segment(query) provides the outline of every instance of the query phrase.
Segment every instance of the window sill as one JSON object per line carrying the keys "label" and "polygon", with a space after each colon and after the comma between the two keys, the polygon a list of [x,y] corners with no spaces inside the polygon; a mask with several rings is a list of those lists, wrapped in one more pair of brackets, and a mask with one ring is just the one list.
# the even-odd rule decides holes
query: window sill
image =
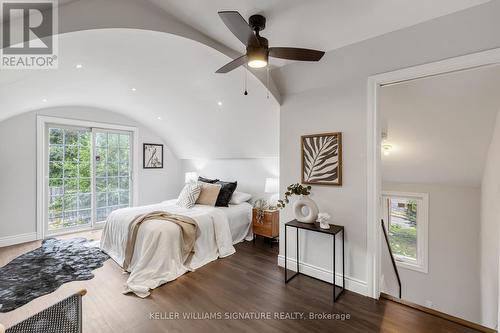
{"label": "window sill", "polygon": [[416,271],[422,273],[428,274],[428,269],[427,265],[423,264],[420,265],[415,263],[411,263],[395,259],[396,265],[401,268]]}

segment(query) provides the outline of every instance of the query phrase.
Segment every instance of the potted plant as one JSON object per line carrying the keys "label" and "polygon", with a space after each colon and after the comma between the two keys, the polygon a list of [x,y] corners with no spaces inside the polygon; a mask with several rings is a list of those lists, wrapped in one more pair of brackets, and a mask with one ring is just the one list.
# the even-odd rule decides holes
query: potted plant
{"label": "potted plant", "polygon": [[262,199],[259,199],[254,202],[253,206],[256,210],[256,218],[257,222],[261,224],[263,223],[264,215],[264,211],[269,208],[269,205],[266,200]]}
{"label": "potted plant", "polygon": [[[278,208],[283,209],[289,202],[289,198],[294,195],[297,195],[301,197],[294,203],[294,211],[296,219],[300,222],[307,223],[313,223],[317,219],[319,211],[318,207],[314,201],[309,198],[311,186],[305,186],[301,184],[297,183],[288,186],[285,195],[284,199],[278,200]],[[307,213],[304,212],[304,208],[306,209]]]}

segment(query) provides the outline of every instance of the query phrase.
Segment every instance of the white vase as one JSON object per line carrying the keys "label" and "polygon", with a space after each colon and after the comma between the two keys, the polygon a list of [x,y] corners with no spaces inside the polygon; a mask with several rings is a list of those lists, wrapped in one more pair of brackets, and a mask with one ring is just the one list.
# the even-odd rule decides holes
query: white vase
{"label": "white vase", "polygon": [[[311,223],[315,222],[318,216],[319,212],[318,207],[314,201],[307,196],[301,196],[294,204],[294,211],[297,221],[304,223]],[[304,208],[308,211],[304,214]]]}

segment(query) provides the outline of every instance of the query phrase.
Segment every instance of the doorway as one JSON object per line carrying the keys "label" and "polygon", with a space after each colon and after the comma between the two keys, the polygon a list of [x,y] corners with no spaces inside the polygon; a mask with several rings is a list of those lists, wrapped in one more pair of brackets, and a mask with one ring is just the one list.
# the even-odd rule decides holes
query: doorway
{"label": "doorway", "polygon": [[[368,156],[367,171],[368,177],[367,200],[367,232],[368,236],[367,269],[371,278],[368,283],[369,295],[375,298],[379,298],[381,290],[381,256],[384,245],[380,221],[383,215],[382,196],[382,157],[383,153],[382,142],[383,124],[380,111],[380,93],[382,88],[388,86],[433,76],[490,67],[500,64],[500,49],[497,49],[450,59],[442,61],[374,76],[368,79],[368,146]],[[418,190],[412,194],[418,194]]]}
{"label": "doorway", "polygon": [[37,165],[38,171],[38,204],[39,208],[38,225],[43,231],[43,237],[72,232],[102,228],[109,214],[117,209],[134,205],[136,189],[134,175],[137,171],[136,128],[50,117],[38,117],[38,157]]}

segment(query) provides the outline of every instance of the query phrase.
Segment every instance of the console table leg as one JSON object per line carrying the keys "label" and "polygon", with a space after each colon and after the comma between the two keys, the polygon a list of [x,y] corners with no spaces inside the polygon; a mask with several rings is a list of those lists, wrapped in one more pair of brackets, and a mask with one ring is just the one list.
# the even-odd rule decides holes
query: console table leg
{"label": "console table leg", "polygon": [[297,275],[299,272],[299,228],[296,228],[296,257],[297,271]]}
{"label": "console table leg", "polygon": [[333,235],[333,266],[332,270],[333,278],[333,298],[334,304],[336,301],[336,282],[335,275],[336,257],[336,246],[335,235]]}
{"label": "console table leg", "polygon": [[285,259],[285,266],[284,264],[285,270],[285,284],[287,281],[287,231],[286,224],[284,229],[285,237],[285,256],[284,261]]}
{"label": "console table leg", "polygon": [[342,230],[342,262],[343,268],[342,266],[343,278],[343,289],[345,289],[345,253],[344,248],[345,250],[344,239],[344,230]]}

